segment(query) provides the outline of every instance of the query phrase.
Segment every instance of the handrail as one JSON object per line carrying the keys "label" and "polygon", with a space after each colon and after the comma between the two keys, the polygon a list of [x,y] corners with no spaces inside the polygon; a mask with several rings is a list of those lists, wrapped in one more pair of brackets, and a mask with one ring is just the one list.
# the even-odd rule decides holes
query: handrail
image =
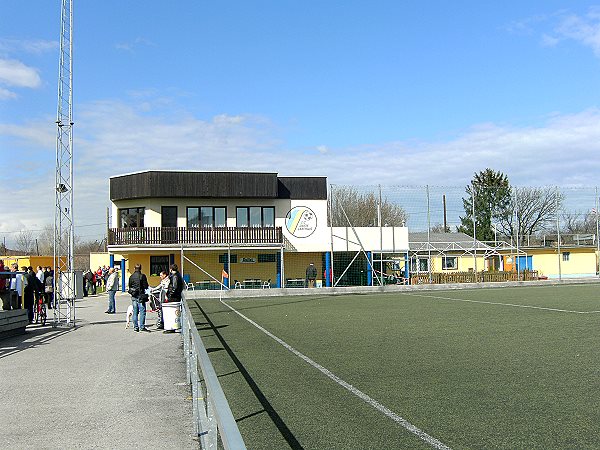
{"label": "handrail", "polygon": [[194,228],[178,227],[132,227],[130,228],[109,228],[108,233],[108,245],[167,245],[188,244],[209,245],[232,244],[270,244],[281,245],[283,241],[282,227],[198,227]]}
{"label": "handrail", "polygon": [[[187,367],[187,381],[191,384],[194,422],[194,433],[199,438],[202,449],[217,449],[217,434],[218,430],[224,450],[245,450],[246,448],[238,427],[222,389],[205,347],[201,339],[183,293],[182,308],[182,331]],[[200,365],[201,379],[198,369]],[[205,383],[202,387],[201,378]]]}

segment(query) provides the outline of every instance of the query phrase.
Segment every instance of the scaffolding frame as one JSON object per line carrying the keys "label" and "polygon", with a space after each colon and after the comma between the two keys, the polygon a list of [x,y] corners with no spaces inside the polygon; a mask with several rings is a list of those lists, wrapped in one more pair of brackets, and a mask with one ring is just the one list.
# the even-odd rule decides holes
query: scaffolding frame
{"label": "scaffolding frame", "polygon": [[72,34],[73,30],[73,0],[62,0],[59,61],[58,92],[56,154],[54,234],[54,300],[55,301],[53,327],[61,325],[75,326],[75,277],[74,268],[73,175],[73,64],[72,56],[73,48]]}

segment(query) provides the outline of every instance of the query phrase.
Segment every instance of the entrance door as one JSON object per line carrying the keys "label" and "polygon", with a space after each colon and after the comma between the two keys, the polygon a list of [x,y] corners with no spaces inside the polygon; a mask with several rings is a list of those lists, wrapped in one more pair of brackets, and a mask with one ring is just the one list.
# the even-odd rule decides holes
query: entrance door
{"label": "entrance door", "polygon": [[161,209],[161,241],[163,244],[176,243],[177,239],[177,206],[163,206]]}
{"label": "entrance door", "polygon": [[533,270],[532,257],[533,256],[519,256],[517,259],[517,268],[519,271],[528,270]]}

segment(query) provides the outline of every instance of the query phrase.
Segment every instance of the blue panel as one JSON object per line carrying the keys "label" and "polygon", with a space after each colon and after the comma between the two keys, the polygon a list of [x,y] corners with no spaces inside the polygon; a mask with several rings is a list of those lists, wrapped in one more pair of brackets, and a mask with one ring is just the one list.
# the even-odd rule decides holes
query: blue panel
{"label": "blue panel", "polygon": [[125,259],[121,259],[121,268],[120,266],[121,274],[121,291],[124,292],[125,292],[125,286],[126,282],[125,275],[126,261]]}
{"label": "blue panel", "polygon": [[325,286],[327,287],[331,287],[331,272],[330,274],[331,268],[331,252],[326,252],[325,257],[326,255],[326,267],[325,274],[326,278],[325,281]]}
{"label": "blue panel", "polygon": [[281,252],[277,252],[277,259],[276,268],[277,272],[276,279],[276,285],[277,289],[282,287],[281,276]]}
{"label": "blue panel", "polygon": [[521,271],[526,270],[533,270],[533,267],[532,256],[518,256],[516,262],[517,270]]}
{"label": "blue panel", "polygon": [[367,252],[367,260],[368,258],[367,265],[367,285],[370,286],[372,285],[373,277],[371,261],[371,252]]}

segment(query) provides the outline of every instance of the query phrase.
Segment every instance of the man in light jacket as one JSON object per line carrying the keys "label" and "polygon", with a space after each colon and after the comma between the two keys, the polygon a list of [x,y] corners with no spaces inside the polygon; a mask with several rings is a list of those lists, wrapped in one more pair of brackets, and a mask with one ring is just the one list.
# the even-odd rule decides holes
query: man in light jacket
{"label": "man in light jacket", "polygon": [[115,269],[111,267],[108,272],[108,277],[106,283],[106,287],[108,294],[108,310],[104,313],[111,314],[115,314],[116,312],[115,296],[119,286],[118,274]]}

